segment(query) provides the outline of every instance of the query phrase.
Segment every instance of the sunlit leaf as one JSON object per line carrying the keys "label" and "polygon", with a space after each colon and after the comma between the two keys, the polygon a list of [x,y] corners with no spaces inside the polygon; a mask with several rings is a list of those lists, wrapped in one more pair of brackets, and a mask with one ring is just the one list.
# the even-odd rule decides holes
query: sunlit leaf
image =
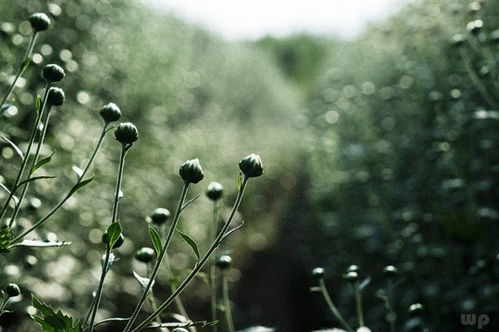
{"label": "sunlit leaf", "polygon": [[11,247],[58,247],[67,246],[71,245],[71,242],[63,241],[52,241],[32,240],[23,240],[22,242],[16,243]]}
{"label": "sunlit leaf", "polygon": [[113,222],[108,228],[106,232],[106,237],[107,243],[106,243],[109,248],[113,248],[116,243],[120,237],[122,233],[122,229],[120,223],[118,222]]}
{"label": "sunlit leaf", "polygon": [[50,162],[52,158],[55,153],[55,150],[52,154],[47,157],[40,160],[34,165],[33,166],[31,170],[31,174],[35,173],[36,171],[37,170],[46,164]]}
{"label": "sunlit leaf", "polygon": [[162,245],[160,236],[156,230],[151,226],[149,226],[149,231],[153,245],[155,249],[158,256],[161,255],[162,251]]}
{"label": "sunlit leaf", "polygon": [[84,171],[79,167],[75,165],[74,166],[73,164],[72,169],[76,174],[78,177],[78,178],[82,177]]}
{"label": "sunlit leaf", "polygon": [[71,196],[73,195],[78,191],[93,181],[94,178],[92,176],[92,178],[78,182],[71,190],[69,196]]}
{"label": "sunlit leaf", "polygon": [[72,317],[66,315],[59,310],[56,313],[51,307],[46,304],[41,302],[32,294],[32,302],[33,306],[38,310],[37,314],[31,317],[42,327],[42,332],[82,332],[84,331],[81,325],[81,323],[74,321]]}
{"label": "sunlit leaf", "polygon": [[198,261],[199,261],[200,257],[200,255],[198,247],[195,241],[188,235],[179,230],[176,230],[177,232],[181,237],[191,248],[194,252]]}
{"label": "sunlit leaf", "polygon": [[14,143],[8,139],[3,135],[1,135],[2,139],[4,139],[16,153],[21,159],[22,160],[24,160],[25,157],[21,149]]}
{"label": "sunlit leaf", "polygon": [[[141,287],[143,291],[145,291],[150,281],[150,279],[145,277],[143,277],[138,274],[134,271],[133,270],[133,275],[136,280],[137,280]],[[154,280],[150,288],[151,289],[154,284]]]}

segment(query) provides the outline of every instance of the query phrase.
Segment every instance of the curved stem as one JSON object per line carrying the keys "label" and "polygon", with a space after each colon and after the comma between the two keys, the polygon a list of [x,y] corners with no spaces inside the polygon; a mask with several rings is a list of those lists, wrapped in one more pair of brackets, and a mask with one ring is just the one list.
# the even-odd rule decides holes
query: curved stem
{"label": "curved stem", "polygon": [[[32,175],[32,171],[38,160],[40,154],[41,148],[44,142],[48,128],[48,124],[50,119],[51,109],[51,105],[49,105],[47,109],[47,113],[44,120],[42,119],[43,130],[40,138],[37,144],[36,150],[29,167],[27,171],[28,173],[26,179],[28,179]],[[18,202],[15,207],[14,211],[10,219],[10,225],[13,225],[18,214],[23,200],[24,200],[27,191],[30,183],[28,182],[23,188]]]}
{"label": "curved stem", "polygon": [[[210,262],[208,278],[210,290],[211,310],[211,319],[214,323],[218,320],[217,313],[217,293],[216,274],[215,255],[212,255],[212,258]],[[210,226],[210,239],[209,243],[213,243],[215,239],[218,222],[218,216],[217,201],[214,201],[213,206],[213,219]],[[218,322],[212,326],[212,332],[218,332]]]}
{"label": "curved stem", "polygon": [[143,292],[142,296],[134,310],[130,318],[130,319],[125,327],[124,332],[130,331],[130,330],[140,311],[147,297],[147,295],[159,271],[162,262],[165,256],[169,245],[172,239],[182,211],[182,207],[186,197],[188,189],[189,183],[185,181],[178,204],[175,213],[174,218],[164,243],[160,254],[153,268],[153,270],[149,280],[149,282]]}
{"label": "curved stem", "polygon": [[[112,248],[106,245],[106,250],[104,262],[102,266],[102,270],[100,279],[95,298],[95,302],[93,307],[91,316],[90,321],[90,328],[89,332],[93,332],[96,313],[99,307],[104,283],[108,270],[108,266],[111,254]],[[111,224],[115,223],[118,208],[119,194],[121,190],[121,186],[126,155],[127,149],[127,145],[122,145],[120,157],[119,167],[116,186],[114,199],[113,206],[113,211],[112,215]]]}
{"label": "curved stem", "polygon": [[109,124],[105,124],[102,131],[96,146],[82,173],[81,174],[75,184],[67,194],[42,218],[33,224],[34,225],[16,237],[13,241],[13,243],[17,242],[37,228],[47,220],[59,210],[72,195],[72,188],[73,188],[82,182],[89,169],[95,158],[100,148],[104,138],[108,131],[107,128]]}
{"label": "curved stem", "polygon": [[353,289],[355,295],[356,309],[359,325],[360,327],[365,326],[363,313],[362,306],[362,296],[361,292],[359,288],[358,282],[354,282],[356,283],[352,285]]}
{"label": "curved stem", "polygon": [[229,282],[228,278],[227,273],[226,271],[222,271],[223,285],[223,293],[224,309],[226,321],[227,328],[229,332],[235,332],[234,324],[233,321],[229,295]]}
{"label": "curved stem", "polygon": [[38,33],[39,32],[35,31],[32,36],[26,52],[19,70],[14,80],[4,93],[4,96],[0,104],[0,107],[5,104],[5,103],[15,87],[19,79],[28,67],[31,62],[32,61],[28,61],[29,57],[30,57],[34,47]]}
{"label": "curved stem", "polygon": [[[174,300],[186,287],[206,263],[221,243],[228,230],[229,227],[240,205],[249,178],[245,177],[239,190],[233,207],[229,217],[222,229],[217,236],[214,242],[189,274],[178,287],[159,307],[159,308],[150,315],[141,323],[137,327],[132,330],[132,332],[136,332],[146,328],[148,324],[152,322],[156,316],[157,316],[171,304]],[[123,331],[127,332],[127,330]]]}
{"label": "curved stem", "polygon": [[354,332],[354,330],[346,321],[340,313],[334,304],[328,292],[323,278],[319,278],[319,286],[322,294],[328,306],[333,314],[340,322],[348,332]]}
{"label": "curved stem", "polygon": [[[1,222],[7,210],[11,200],[13,198],[18,185],[25,171],[27,163],[28,163],[31,151],[38,128],[43,115],[48,96],[48,91],[51,84],[47,83],[45,91],[42,109],[38,112],[31,132],[27,149],[16,178],[9,195],[0,213],[0,222]],[[9,223],[9,227],[11,227],[13,223]]]}

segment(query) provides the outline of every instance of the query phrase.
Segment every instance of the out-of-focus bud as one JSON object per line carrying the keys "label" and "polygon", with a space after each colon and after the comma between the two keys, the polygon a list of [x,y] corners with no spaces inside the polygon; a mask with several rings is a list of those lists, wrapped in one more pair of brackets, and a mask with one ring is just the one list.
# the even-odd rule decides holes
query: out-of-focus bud
{"label": "out-of-focus bud", "polygon": [[261,159],[259,155],[257,154],[252,153],[240,161],[239,166],[241,170],[246,177],[257,177],[263,174],[263,167]]}
{"label": "out-of-focus bud", "polygon": [[170,211],[164,208],[156,208],[149,217],[152,223],[157,225],[161,225],[167,222],[169,219],[171,215]]}
{"label": "out-of-focus bud", "polygon": [[392,265],[389,265],[385,267],[383,271],[384,274],[391,277],[397,275],[398,273],[398,269],[396,267]]}
{"label": "out-of-focus bud", "polygon": [[20,295],[20,289],[17,284],[11,283],[10,283],[5,287],[4,291],[8,298],[13,297]]}
{"label": "out-of-focus bud", "polygon": [[467,30],[471,33],[476,35],[476,34],[480,33],[480,32],[483,27],[483,21],[479,19],[471,21],[467,25]]}
{"label": "out-of-focus bud", "polygon": [[155,255],[155,251],[151,248],[147,247],[143,247],[137,251],[135,255],[135,259],[136,259],[139,261],[147,264],[153,261]]}
{"label": "out-of-focus bud", "polygon": [[43,31],[47,30],[50,26],[51,22],[51,19],[44,13],[34,13],[36,14],[32,14],[29,18],[29,21],[32,27],[36,32]]}
{"label": "out-of-focus bud", "polygon": [[358,272],[359,270],[359,266],[357,265],[350,265],[346,270],[346,272]]}
{"label": "out-of-focus bud", "polygon": [[206,194],[208,198],[214,201],[216,201],[220,199],[222,197],[223,193],[223,187],[220,183],[216,182],[212,181],[214,182],[210,182],[207,188]]}
{"label": "out-of-focus bud", "polygon": [[466,40],[463,34],[456,34],[451,37],[450,41],[453,46],[460,47],[464,45]]}
{"label": "out-of-focus bud", "polygon": [[319,279],[324,277],[324,272],[325,272],[323,268],[321,267],[317,267],[313,269],[311,273],[314,278]]}
{"label": "out-of-focus bud", "polygon": [[121,112],[119,108],[116,104],[112,103],[108,103],[107,105],[103,106],[100,110],[100,114],[106,123],[114,122],[119,120],[121,116]]}
{"label": "out-of-focus bud", "polygon": [[186,183],[197,183],[201,181],[204,177],[204,174],[198,159],[197,158],[195,159],[189,160],[182,164],[179,170],[179,174],[185,182]]}
{"label": "out-of-focus bud", "polygon": [[131,144],[138,140],[138,131],[135,125],[129,122],[125,123],[121,123],[116,129],[115,132],[115,136],[116,140],[125,145]]}
{"label": "out-of-focus bud", "polygon": [[65,77],[65,73],[63,69],[63,68],[56,64],[49,64],[43,67],[41,75],[44,80],[49,83],[59,82],[60,81]]}
{"label": "out-of-focus bud", "polygon": [[489,40],[494,43],[499,43],[499,29],[492,31],[489,36]]}
{"label": "out-of-focus bud", "polygon": [[424,306],[420,303],[414,303],[409,306],[409,313],[414,315],[422,313],[424,310]]}
{"label": "out-of-focus bud", "polygon": [[218,256],[215,262],[216,266],[222,270],[225,270],[229,268],[232,263],[232,259],[229,255],[225,254]]}
{"label": "out-of-focus bud", "polygon": [[349,271],[351,272],[348,272],[343,276],[347,281],[352,282],[356,282],[359,278],[358,272],[354,271]]}
{"label": "out-of-focus bud", "polygon": [[51,87],[49,90],[47,98],[47,104],[53,106],[59,106],[63,105],[65,100],[65,96],[64,92],[61,88],[55,87]]}

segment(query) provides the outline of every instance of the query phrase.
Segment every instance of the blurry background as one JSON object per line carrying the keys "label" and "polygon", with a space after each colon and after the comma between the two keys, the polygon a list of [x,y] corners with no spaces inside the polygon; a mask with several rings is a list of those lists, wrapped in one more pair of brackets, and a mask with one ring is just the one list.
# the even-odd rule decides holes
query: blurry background
{"label": "blurry background", "polygon": [[[280,331],[300,331],[337,326],[319,295],[308,290],[314,284],[309,271],[316,266],[324,266],[332,296],[344,315],[354,322],[354,298],[341,273],[351,264],[359,264],[361,276],[373,278],[364,295],[367,325],[374,331],[387,331],[384,305],[377,295],[387,282],[381,271],[385,265],[394,264],[400,269],[396,306],[401,331],[420,327],[421,321],[408,318],[407,307],[416,301],[427,307],[422,321],[434,331],[466,330],[460,323],[460,313],[486,313],[492,317],[487,329],[498,329],[498,249],[499,73],[499,4],[494,0],[358,1],[328,4],[324,1],[310,1],[303,9],[296,4],[248,5],[238,9],[232,2],[216,1],[207,9],[207,3],[100,0],[55,1],[21,0],[0,2],[0,87],[3,91],[23,54],[31,30],[26,18],[40,10],[54,15],[55,27],[40,36],[33,63],[15,91],[14,105],[0,115],[0,130],[22,145],[33,121],[35,96],[42,93],[41,67],[49,62],[62,65],[68,74],[60,86],[66,91],[67,103],[54,114],[44,155],[57,151],[44,173],[59,175],[55,180],[33,184],[20,225],[24,228],[49,209],[70,187],[74,177],[70,166],[85,163],[102,125],[98,109],[112,100],[122,108],[124,120],[136,123],[141,137],[128,154],[120,216],[127,240],[107,281],[100,318],[130,314],[140,288],[132,276],[132,269],[144,274],[144,267],[132,259],[136,249],[150,244],[144,217],[159,205],[173,210],[181,188],[177,170],[184,160],[199,156],[207,177],[189,193],[203,196],[185,212],[180,226],[205,248],[211,205],[203,194],[210,180],[222,182],[226,192],[222,217],[226,215],[234,197],[238,161],[252,151],[262,155],[266,175],[251,182],[240,212],[246,223],[223,247],[233,250],[232,295],[236,328],[258,325],[275,326]],[[14,331],[33,331],[33,324],[23,319],[30,293],[78,317],[83,316],[100,273],[101,235],[109,222],[120,145],[109,135],[93,169],[97,180],[77,195],[33,237],[74,241],[68,248],[20,251],[0,256],[2,284],[15,281],[22,285],[24,298],[15,305],[18,311],[3,324],[14,324]],[[193,320],[209,319],[208,288],[199,279],[182,296]],[[176,238],[170,260],[179,279],[195,261],[188,247]],[[3,181],[10,184],[18,163],[12,150],[2,142],[0,171]],[[168,296],[166,275],[154,287],[159,298]],[[318,19],[308,25],[298,14]]]}

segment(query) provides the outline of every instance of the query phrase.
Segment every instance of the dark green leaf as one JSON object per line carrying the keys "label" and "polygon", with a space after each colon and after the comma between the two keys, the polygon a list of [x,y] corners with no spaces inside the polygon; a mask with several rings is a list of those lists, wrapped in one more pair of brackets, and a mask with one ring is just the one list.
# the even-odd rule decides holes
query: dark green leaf
{"label": "dark green leaf", "polygon": [[69,196],[71,196],[75,194],[78,191],[93,181],[94,178],[92,176],[92,178],[85,180],[82,181],[77,183],[71,190]]}
{"label": "dark green leaf", "polygon": [[47,157],[40,160],[34,165],[33,166],[31,170],[31,174],[33,174],[37,170],[43,166],[51,161],[53,154],[54,156],[55,150],[52,154]]}
{"label": "dark green leaf", "polygon": [[32,301],[33,305],[38,311],[37,315],[33,315],[32,317],[42,328],[42,332],[82,332],[84,331],[80,323],[73,320],[73,318],[64,314],[59,310],[56,312],[48,305],[39,301],[33,294],[32,296]]}
{"label": "dark green leaf", "polygon": [[5,136],[1,135],[2,139],[4,139],[14,150],[21,159],[22,160],[24,160],[24,155],[22,151],[18,146],[8,139]]}
{"label": "dark green leaf", "polygon": [[186,243],[191,247],[195,254],[198,261],[199,261],[200,257],[200,256],[197,244],[196,243],[190,236],[184,233],[179,230],[176,230],[177,232]]}
{"label": "dark green leaf", "polygon": [[23,240],[22,242],[16,243],[11,247],[58,247],[67,246],[71,245],[71,242],[61,241],[51,241],[31,240]]}
{"label": "dark green leaf", "polygon": [[22,181],[17,185],[16,190],[22,186],[23,185],[37,180],[46,179],[52,179],[56,177],[54,176],[38,176],[36,177],[31,177],[27,179]]}
{"label": "dark green leaf", "polygon": [[149,231],[153,245],[156,251],[157,256],[161,255],[163,249],[162,248],[161,238],[157,231],[151,226],[149,226]]}
{"label": "dark green leaf", "polygon": [[113,222],[109,227],[106,232],[107,236],[107,243],[106,243],[109,248],[113,248],[113,247],[116,243],[120,237],[122,230],[121,226],[119,222]]}

